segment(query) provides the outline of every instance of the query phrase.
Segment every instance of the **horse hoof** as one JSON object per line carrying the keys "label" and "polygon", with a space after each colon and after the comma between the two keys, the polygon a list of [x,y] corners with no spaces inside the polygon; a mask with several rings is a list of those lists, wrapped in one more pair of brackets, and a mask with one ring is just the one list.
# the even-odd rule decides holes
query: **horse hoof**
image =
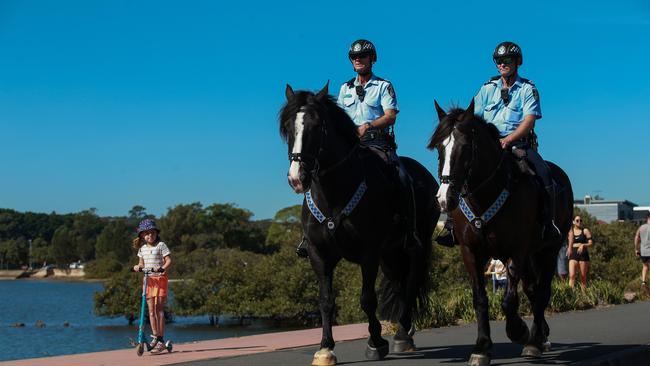
{"label": "horse hoof", "polygon": [[337,359],[333,351],[327,348],[322,348],[314,354],[313,360],[311,366],[333,366],[337,364]]}
{"label": "horse hoof", "polygon": [[417,350],[413,340],[411,339],[409,340],[394,340],[393,347],[393,352],[396,353],[412,352]]}
{"label": "horse hoof", "polygon": [[523,349],[522,354],[520,354],[524,357],[531,358],[540,358],[542,354],[541,350],[537,347],[532,345],[526,345]]}
{"label": "horse hoof", "polygon": [[469,366],[489,366],[491,361],[490,357],[486,355],[478,354],[472,354],[469,360],[468,365]]}
{"label": "horse hoof", "polygon": [[546,340],[543,344],[542,342],[542,347],[544,352],[548,352],[551,351],[551,347],[552,345],[550,341],[548,340]]}
{"label": "horse hoof", "polygon": [[365,355],[366,359],[371,360],[378,361],[376,360],[381,360],[389,353],[389,349],[388,345],[381,346],[376,348],[369,345],[368,345],[366,349]]}

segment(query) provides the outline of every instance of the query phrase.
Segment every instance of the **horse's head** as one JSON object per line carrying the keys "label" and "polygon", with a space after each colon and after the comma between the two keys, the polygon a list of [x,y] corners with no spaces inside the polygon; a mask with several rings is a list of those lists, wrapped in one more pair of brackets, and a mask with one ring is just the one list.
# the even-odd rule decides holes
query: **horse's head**
{"label": "horse's head", "polygon": [[287,102],[280,113],[280,133],[283,139],[287,142],[290,164],[288,175],[288,183],[296,193],[302,193],[308,190],[313,176],[317,175],[320,168],[324,169],[337,159],[337,153],[351,145],[359,142],[356,127],[347,115],[328,94],[328,82],[317,94],[307,91],[301,91],[295,92],[288,84],[285,91]]}
{"label": "horse's head", "polygon": [[456,208],[461,190],[466,185],[472,174],[472,170],[477,168],[479,161],[477,152],[482,144],[486,143],[495,146],[495,140],[499,137],[495,129],[491,130],[489,125],[481,118],[474,114],[474,102],[472,101],[467,109],[454,108],[447,113],[435,102],[439,123],[428,145],[429,149],[438,149],[440,186],[437,194],[437,198],[442,210],[448,212]]}

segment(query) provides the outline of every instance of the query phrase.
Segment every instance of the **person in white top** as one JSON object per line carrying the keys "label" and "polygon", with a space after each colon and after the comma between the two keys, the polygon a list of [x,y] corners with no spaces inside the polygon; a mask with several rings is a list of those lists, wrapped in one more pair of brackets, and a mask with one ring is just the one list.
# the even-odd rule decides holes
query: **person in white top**
{"label": "person in white top", "polygon": [[149,311],[150,322],[153,334],[152,337],[156,345],[151,352],[158,353],[165,350],[164,332],[165,328],[164,307],[167,298],[168,286],[168,281],[167,270],[171,264],[170,250],[165,243],[160,240],[159,231],[154,220],[150,219],[144,219],[139,224],[137,230],[138,236],[133,242],[134,248],[138,250],[139,263],[132,268],[137,272],[144,269],[153,271],[147,280],[146,299]]}
{"label": "person in white top", "polygon": [[491,274],[494,282],[493,290],[495,291],[500,288],[506,289],[507,285],[507,278],[506,267],[500,260],[496,259],[492,259],[488,268],[485,274]]}

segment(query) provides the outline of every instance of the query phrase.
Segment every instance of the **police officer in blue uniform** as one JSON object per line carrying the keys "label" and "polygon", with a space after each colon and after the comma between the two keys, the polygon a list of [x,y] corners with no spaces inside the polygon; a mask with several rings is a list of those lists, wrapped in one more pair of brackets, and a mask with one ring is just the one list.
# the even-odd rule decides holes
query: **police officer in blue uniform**
{"label": "police officer in blue uniform", "polygon": [[[417,235],[415,227],[415,211],[414,196],[411,178],[401,163],[396,153],[396,146],[392,127],[395,122],[399,109],[395,92],[391,82],[378,77],[372,73],[372,68],[377,59],[376,49],[371,41],[360,39],[351,44],[348,54],[349,59],[357,75],[341,85],[337,101],[338,105],[345,111],[356,124],[361,144],[377,155],[394,171],[400,186],[399,208],[400,214],[407,231],[406,245],[422,245]],[[304,237],[296,251],[299,256],[307,257],[306,242]]]}
{"label": "police officer in blue uniform", "polygon": [[[539,94],[534,84],[529,80],[518,76],[518,68],[523,64],[523,57],[520,47],[515,43],[506,41],[498,44],[493,53],[493,60],[499,72],[497,76],[493,77],[481,87],[474,99],[474,113],[496,126],[501,135],[500,142],[503,149],[520,149],[518,155],[523,155],[534,168],[536,173],[541,180],[546,192],[546,197],[544,211],[544,225],[543,240],[557,240],[561,234],[554,222],[555,204],[554,184],[549,167],[538,153],[535,144],[535,136],[533,130],[536,120],[542,118]],[[445,225],[448,234],[437,237],[437,242],[443,245],[453,245],[454,241],[450,217]]]}

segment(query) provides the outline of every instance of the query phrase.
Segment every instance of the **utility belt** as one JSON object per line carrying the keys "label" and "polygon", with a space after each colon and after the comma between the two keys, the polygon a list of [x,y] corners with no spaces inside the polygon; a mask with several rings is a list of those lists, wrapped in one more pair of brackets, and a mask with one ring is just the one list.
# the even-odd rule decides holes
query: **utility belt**
{"label": "utility belt", "polygon": [[531,148],[535,151],[539,150],[538,149],[538,141],[536,133],[532,130],[531,130],[528,136],[525,137],[511,143],[511,146],[516,148],[519,149],[524,149],[524,150],[530,147]]}
{"label": "utility belt", "polygon": [[367,130],[360,140],[362,145],[371,146],[376,146],[381,148],[396,149],[395,137],[392,129],[380,129],[372,127]]}

